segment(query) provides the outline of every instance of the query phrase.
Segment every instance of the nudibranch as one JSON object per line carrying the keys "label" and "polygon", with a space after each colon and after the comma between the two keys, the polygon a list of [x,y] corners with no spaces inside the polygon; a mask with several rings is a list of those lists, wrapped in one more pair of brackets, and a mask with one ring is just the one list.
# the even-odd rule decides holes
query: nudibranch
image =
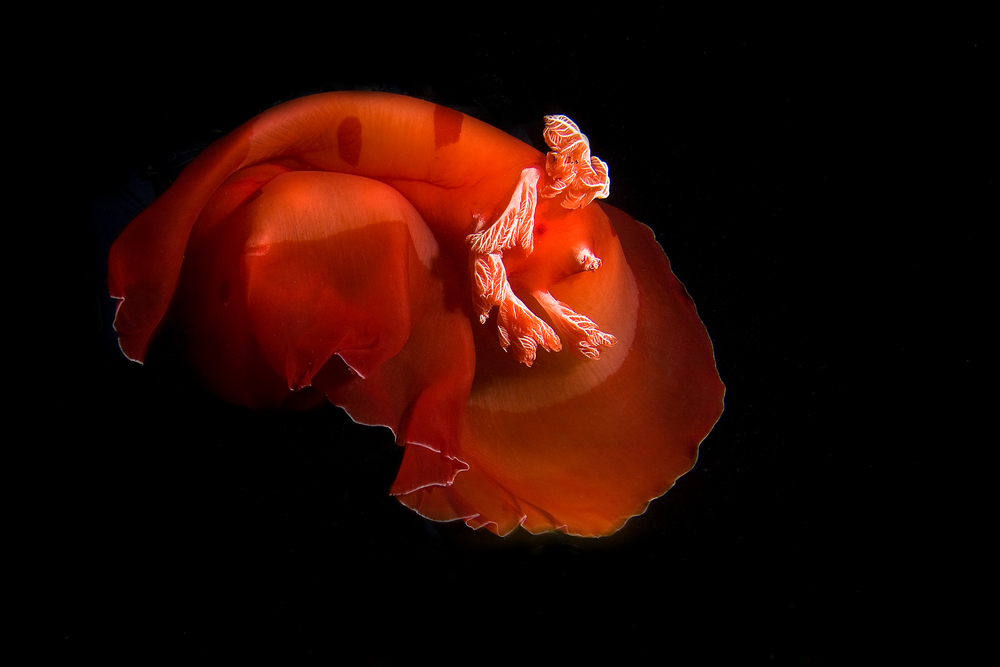
{"label": "nudibranch", "polygon": [[209,147],[182,172],[170,189],[134,220],[114,243],[109,260],[109,292],[118,302],[115,324],[123,354],[141,363],[167,317],[178,319],[193,366],[210,389],[227,401],[255,408],[282,405],[304,387],[313,387],[361,424],[390,426],[405,453],[391,492],[405,505],[433,521],[458,520],[505,536],[520,525],[532,533],[554,530],[587,537],[612,534],[670,488],[695,462],[699,445],[722,414],[724,391],[707,331],[650,230],[615,208],[593,202],[609,195],[608,166],[591,153],[588,138],[565,116],[545,117],[547,155],[480,121],[430,102],[389,94],[340,91],[298,99],[268,110]]}

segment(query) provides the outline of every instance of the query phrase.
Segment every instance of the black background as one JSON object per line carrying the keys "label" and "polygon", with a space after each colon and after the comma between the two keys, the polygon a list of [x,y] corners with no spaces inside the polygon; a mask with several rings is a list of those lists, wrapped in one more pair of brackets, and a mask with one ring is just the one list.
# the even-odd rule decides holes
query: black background
{"label": "black background", "polygon": [[[960,460],[971,406],[957,397],[981,371],[967,294],[985,222],[973,203],[994,180],[971,161],[983,151],[986,89],[997,84],[987,47],[966,30],[917,33],[906,22],[888,21],[868,30],[763,38],[748,29],[731,37],[694,38],[654,11],[611,37],[442,31],[432,39],[358,35],[308,48],[293,38],[220,42],[202,27],[182,25],[172,35],[92,36],[85,54],[52,84],[62,104],[46,122],[59,125],[46,176],[67,206],[46,272],[80,288],[46,293],[59,326],[43,326],[45,398],[38,400],[45,538],[35,560],[47,588],[42,625],[50,642],[70,652],[138,657],[193,650],[228,656],[276,647],[282,657],[351,655],[360,664],[397,664],[419,660],[591,660],[607,651],[616,661],[734,658],[777,664],[841,664],[953,647],[938,622],[966,598],[942,552],[960,533],[942,484]],[[653,227],[712,336],[727,409],[703,445],[696,468],[615,536],[594,540],[517,533],[505,539],[460,524],[430,524],[387,495],[401,455],[388,430],[360,428],[332,407],[309,413],[257,413],[223,404],[205,393],[167,346],[157,347],[145,367],[125,361],[113,343],[104,262],[115,233],[143,207],[144,188],[129,173],[162,180],[202,146],[277,102],[315,92],[360,86],[411,94],[463,110],[538,144],[543,114],[566,113],[579,124],[611,171],[611,203]]]}

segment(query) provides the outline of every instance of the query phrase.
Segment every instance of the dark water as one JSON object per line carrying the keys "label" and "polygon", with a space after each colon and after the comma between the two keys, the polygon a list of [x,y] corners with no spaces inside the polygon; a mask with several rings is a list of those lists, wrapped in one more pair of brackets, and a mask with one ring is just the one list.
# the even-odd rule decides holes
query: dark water
{"label": "dark water", "polygon": [[[978,66],[976,47],[958,38],[930,51],[904,41],[887,48],[874,38],[847,49],[837,43],[738,41],[666,46],[652,32],[612,41],[596,71],[587,50],[567,50],[537,77],[540,47],[469,55],[460,73],[430,57],[426,67],[386,75],[274,64],[249,72],[178,66],[151,56],[149,71],[135,82],[110,69],[81,85],[90,130],[75,149],[81,168],[71,189],[91,227],[70,227],[65,258],[85,297],[62,295],[65,329],[44,339],[58,349],[38,372],[59,380],[37,429],[44,441],[47,541],[40,560],[55,590],[43,624],[50,639],[69,652],[142,655],[204,647],[225,656],[276,641],[283,656],[330,655],[360,647],[362,664],[396,664],[417,656],[537,655],[538,646],[567,657],[609,645],[621,660],[728,657],[779,664],[837,664],[913,650],[928,612],[927,595],[949,588],[920,555],[951,532],[933,489],[939,474],[927,449],[936,440],[930,419],[921,428],[917,363],[933,337],[914,314],[948,290],[934,280],[935,256],[917,251],[910,219],[919,190],[906,176],[915,157],[913,109],[932,84],[974,109],[976,93],[953,79]],[[387,496],[401,455],[388,430],[360,428],[332,407],[309,413],[255,413],[221,403],[204,392],[167,345],[157,348],[144,368],[126,361],[111,344],[101,250],[172,168],[204,144],[283,98],[373,82],[393,90],[432,98],[527,137],[538,137],[544,113],[566,113],[589,135],[594,152],[611,166],[611,203],[653,227],[713,337],[720,374],[727,386],[726,409],[691,473],[614,537],[597,540],[517,534],[504,540],[457,525],[428,523]],[[968,370],[947,354],[935,363],[957,384]]]}

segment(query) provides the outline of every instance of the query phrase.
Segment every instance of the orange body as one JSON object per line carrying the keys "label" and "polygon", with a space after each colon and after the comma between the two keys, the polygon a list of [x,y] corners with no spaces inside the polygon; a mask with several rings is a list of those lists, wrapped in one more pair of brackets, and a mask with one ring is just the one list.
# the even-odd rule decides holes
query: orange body
{"label": "orange body", "polygon": [[505,535],[520,524],[533,532],[556,529],[580,535],[609,535],[666,490],[694,464],[698,446],[721,414],[724,389],[715,368],[711,343],[691,301],[649,230],[616,209],[589,204],[571,210],[554,199],[538,198],[530,247],[506,246],[498,252],[514,294],[552,326],[552,303],[569,304],[614,336],[596,359],[559,348],[520,365],[498,342],[496,322],[479,323],[470,270],[470,235],[502,216],[526,174],[539,174],[538,192],[556,182],[543,154],[492,127],[444,107],[406,97],[372,93],[331,93],[294,100],[261,114],[209,148],[182,173],[173,186],[126,229],[114,245],[109,262],[109,293],[121,300],[115,323],[123,353],[140,362],[167,315],[179,318],[193,364],[211,389],[227,400],[255,407],[278,405],[299,389],[312,385],[359,422],[389,426],[407,451],[391,493],[423,515],[436,520],[461,519]]}

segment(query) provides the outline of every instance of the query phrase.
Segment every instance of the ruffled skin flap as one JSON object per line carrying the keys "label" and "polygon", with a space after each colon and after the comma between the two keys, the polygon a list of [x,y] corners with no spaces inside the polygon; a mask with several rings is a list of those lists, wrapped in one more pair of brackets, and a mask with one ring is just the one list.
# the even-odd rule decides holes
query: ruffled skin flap
{"label": "ruffled skin flap", "polygon": [[[688,293],[670,270],[669,262],[649,229],[614,207],[600,205],[614,225],[600,242],[602,270],[574,276],[556,289],[558,296],[582,306],[619,335],[619,344],[595,363],[559,354],[560,368],[515,366],[482,340],[484,332],[477,330],[477,377],[462,423],[462,451],[471,469],[458,475],[451,486],[433,486],[399,497],[400,501],[426,517],[438,520],[464,519],[467,524],[505,535],[521,524],[533,534],[556,529],[583,536],[607,535],[621,528],[629,517],[643,513],[649,502],[667,491],[696,462],[698,446],[722,413],[724,388],[716,370],[711,342]],[[593,372],[605,363],[618,365],[606,378]],[[601,295],[617,295],[602,305]]]}
{"label": "ruffled skin flap", "polygon": [[[429,448],[440,461],[436,466],[423,465],[411,476],[426,483],[447,483],[468,466],[450,457],[449,446],[458,440],[458,423],[471,386],[475,360],[469,316],[458,308],[445,306],[461,274],[449,265],[419,214],[397,191],[377,181],[333,172],[281,172],[234,209],[215,200],[206,210],[227,212],[224,220],[204,215],[193,231],[176,302],[178,318],[187,334],[189,356],[212,391],[233,402],[260,407],[276,404],[303,387],[313,386],[361,423],[391,427],[401,442]],[[225,199],[230,192],[245,192],[246,179],[257,182],[262,170],[254,169],[233,176],[214,199]]]}

